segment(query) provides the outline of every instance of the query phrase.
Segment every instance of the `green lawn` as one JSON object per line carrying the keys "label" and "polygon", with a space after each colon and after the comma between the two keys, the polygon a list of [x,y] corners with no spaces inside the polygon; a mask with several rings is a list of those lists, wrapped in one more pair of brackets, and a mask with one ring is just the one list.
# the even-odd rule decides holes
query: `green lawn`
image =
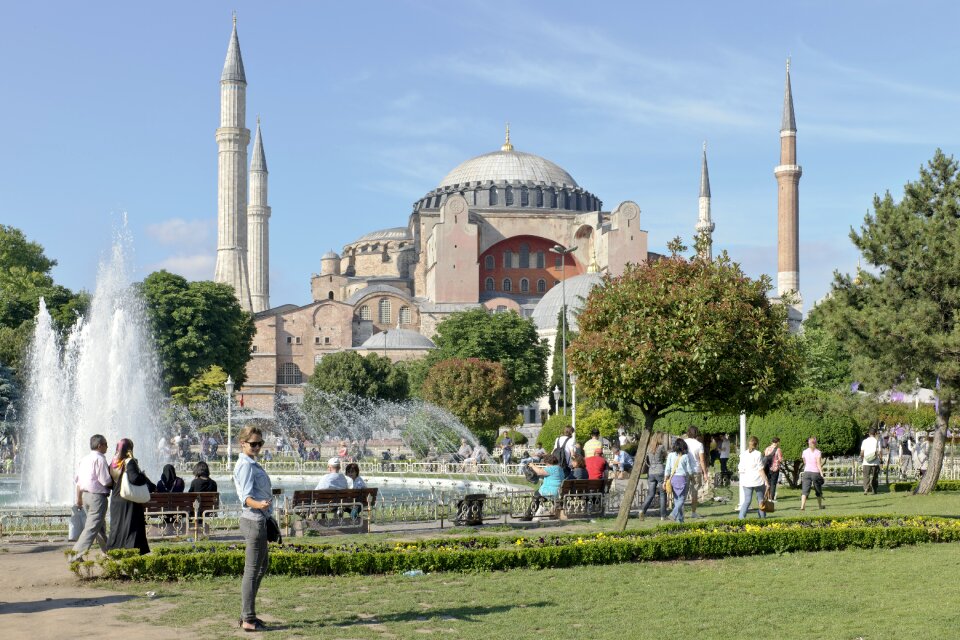
{"label": "green lawn", "polygon": [[[960,599],[960,549],[952,544],[932,544],[888,550],[874,549],[685,562],[633,564],[550,570],[476,574],[436,574],[410,578],[398,575],[324,578],[266,578],[261,589],[259,613],[278,628],[269,638],[419,638],[435,634],[464,639],[525,638],[705,638],[709,639],[767,637],[814,639],[955,638],[960,612],[953,604]],[[239,608],[239,579],[212,579],[177,583],[105,583],[109,587],[140,594],[156,590],[157,600],[137,599],[123,606],[132,620],[148,616],[177,635],[216,638],[236,637]],[[960,494],[940,494],[922,498],[898,493],[864,497],[858,490],[833,490],[827,493],[827,511],[811,510],[811,515],[873,513],[920,514],[954,516],[960,514]],[[797,491],[782,490],[775,516],[799,516]],[[732,505],[703,507],[709,517],[733,517]],[[611,520],[575,525],[588,531],[610,529]],[[660,523],[655,517],[642,524],[650,527]]]}

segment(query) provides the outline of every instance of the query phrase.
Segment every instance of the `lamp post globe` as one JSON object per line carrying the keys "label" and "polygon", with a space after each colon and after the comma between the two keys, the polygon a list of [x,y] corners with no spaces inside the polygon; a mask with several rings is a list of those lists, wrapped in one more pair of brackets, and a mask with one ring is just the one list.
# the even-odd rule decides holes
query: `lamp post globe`
{"label": "lamp post globe", "polygon": [[558,410],[559,401],[561,393],[559,386],[555,386],[555,388],[552,393],[555,401],[555,408],[554,415],[558,414],[557,408]]}

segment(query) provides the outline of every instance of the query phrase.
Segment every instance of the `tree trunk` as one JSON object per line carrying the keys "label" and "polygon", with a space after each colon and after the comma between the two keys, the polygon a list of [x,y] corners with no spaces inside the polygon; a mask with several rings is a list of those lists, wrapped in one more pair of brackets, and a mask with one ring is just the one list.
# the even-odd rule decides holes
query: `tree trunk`
{"label": "tree trunk", "polygon": [[644,412],[644,427],[639,439],[633,468],[629,477],[618,515],[614,525],[615,531],[624,531],[628,521],[632,504],[635,496],[642,472],[643,462],[652,432],[653,426],[657,417],[655,413],[648,414]]}
{"label": "tree trunk", "polygon": [[801,475],[803,462],[794,460],[796,461],[785,461],[782,468],[785,472],[789,487],[793,489],[797,489],[800,483],[799,480]]}
{"label": "tree trunk", "polygon": [[927,469],[916,490],[915,494],[926,495],[933,491],[940,476],[944,457],[947,432],[947,427],[952,410],[950,394],[946,393],[940,397],[940,409],[936,417],[936,427],[934,433],[934,440],[929,452]]}

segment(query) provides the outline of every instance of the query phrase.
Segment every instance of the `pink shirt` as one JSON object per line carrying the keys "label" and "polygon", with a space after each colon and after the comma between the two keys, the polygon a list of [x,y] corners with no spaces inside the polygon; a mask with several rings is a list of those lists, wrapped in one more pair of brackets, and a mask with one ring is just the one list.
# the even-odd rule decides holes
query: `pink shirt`
{"label": "pink shirt", "polygon": [[105,456],[98,451],[94,450],[80,460],[77,469],[77,474],[75,480],[77,487],[83,491],[90,493],[105,494],[111,493],[108,487],[112,482]]}
{"label": "pink shirt", "polygon": [[802,457],[805,464],[804,467],[804,472],[820,473],[820,467],[819,463],[821,458],[821,452],[817,449],[812,450],[808,448],[802,452]]}

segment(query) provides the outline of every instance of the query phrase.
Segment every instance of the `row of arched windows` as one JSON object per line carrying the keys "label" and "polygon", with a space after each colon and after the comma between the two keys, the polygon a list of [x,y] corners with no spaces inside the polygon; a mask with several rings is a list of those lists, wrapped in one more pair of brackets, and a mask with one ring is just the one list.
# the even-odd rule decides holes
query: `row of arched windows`
{"label": "row of arched windows", "polygon": [[[528,293],[530,290],[530,281],[526,278],[522,278],[519,282],[519,293]],[[496,291],[496,284],[494,278],[488,276],[485,281],[485,290],[489,292]],[[513,281],[509,278],[504,278],[502,282],[501,291],[506,292],[512,292],[513,288]],[[536,289],[538,293],[544,293],[546,290],[546,283],[544,279],[539,279],[536,284]]]}
{"label": "row of arched windows", "polygon": [[[378,324],[385,325],[392,323],[392,304],[390,300],[386,298],[382,298],[377,302],[378,314]],[[409,306],[404,305],[399,308],[399,323],[408,325],[412,323],[412,314]],[[359,316],[361,320],[372,320],[372,311],[368,305],[362,305],[359,309]]]}
{"label": "row of arched windows", "polygon": [[[512,268],[519,268],[523,269],[530,268],[531,258],[529,247],[527,244],[520,244],[519,253],[515,253],[508,249],[503,252],[503,267],[507,269]],[[537,251],[534,255],[534,263],[537,268],[545,268],[545,251]],[[487,255],[484,260],[484,265],[486,270],[494,270],[496,261],[494,255]]]}

